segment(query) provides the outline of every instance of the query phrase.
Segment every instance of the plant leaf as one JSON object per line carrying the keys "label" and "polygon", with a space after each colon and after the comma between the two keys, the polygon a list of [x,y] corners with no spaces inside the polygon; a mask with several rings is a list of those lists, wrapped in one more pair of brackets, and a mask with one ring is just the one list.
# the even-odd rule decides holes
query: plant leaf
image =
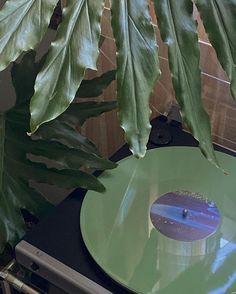
{"label": "plant leaf", "polygon": [[[116,107],[116,102],[113,101],[109,102],[88,102],[72,104],[63,114],[53,121],[46,124],[38,131],[36,136],[33,141],[29,142],[24,146],[24,150],[34,150],[34,154],[40,155],[46,157],[47,153],[48,158],[64,164],[65,168],[77,169],[82,166],[87,168],[104,169],[115,168],[116,164],[101,157],[95,145],[91,143],[88,139],[80,135],[77,130],[77,126],[82,126],[86,119],[97,116]],[[34,62],[35,55],[32,51],[25,55],[20,64],[14,64],[12,71],[12,76],[13,84],[16,90],[17,95],[17,99],[22,100],[22,96],[28,98],[33,89],[34,80],[40,67],[41,61],[37,63]],[[26,120],[29,116],[24,106],[18,110],[18,116],[24,115]],[[70,155],[65,156],[66,152]],[[29,77],[28,82],[25,79]],[[12,120],[17,119],[14,116]],[[22,132],[22,136],[24,137],[24,132]],[[21,141],[20,135],[18,140]],[[26,102],[30,101],[26,98]],[[19,130],[17,130],[18,136],[19,134]],[[102,82],[98,80],[97,83]],[[23,71],[27,71],[27,74]]]}
{"label": "plant leaf", "polygon": [[27,51],[36,47],[42,39],[47,30],[51,16],[58,1],[59,0],[12,0],[6,2],[2,9],[0,11],[0,70],[6,69],[10,62],[14,61],[23,51]]}
{"label": "plant leaf", "polygon": [[[85,137],[80,134],[75,128],[70,126],[69,124],[62,122],[58,119],[56,119],[52,121],[41,126],[36,133],[39,138],[42,138],[46,140],[52,140],[62,142],[67,146],[71,148],[77,148],[87,152],[91,152],[96,154],[100,154],[99,153],[95,145]],[[66,134],[66,136],[63,135]]]}
{"label": "plant leaf", "polygon": [[25,54],[22,59],[20,64],[16,63],[14,63],[14,64],[11,71],[11,76],[13,85],[15,89],[16,95],[17,95],[16,100],[17,105],[19,105],[28,101],[32,96],[34,92],[34,88],[33,87],[37,74],[38,70],[36,65],[35,62],[36,52],[32,50]]}
{"label": "plant leaf", "polygon": [[[49,204],[25,181],[24,177],[19,175],[19,174],[23,173],[23,170],[12,170],[12,168],[17,168],[14,164],[14,158],[11,157],[11,150],[14,151],[16,145],[12,146],[10,151],[9,148],[11,138],[7,139],[9,135],[9,123],[7,120],[7,114],[0,113],[0,141],[1,139],[0,148],[0,232],[1,236],[0,241],[0,253],[2,252],[6,243],[13,245],[21,238],[25,230],[25,225],[21,213],[21,208],[27,208],[32,213],[37,215],[48,208]],[[14,176],[18,172],[18,177]]]}
{"label": "plant leaf", "polygon": [[135,0],[131,1],[125,0],[116,1],[116,0],[111,1],[112,17],[112,23],[113,31],[116,42],[118,52],[117,59],[118,70],[117,71],[117,94],[119,109],[119,115],[121,126],[125,132],[127,141],[133,154],[139,157],[144,157],[146,150],[146,144],[148,140],[151,126],[149,120],[150,114],[149,99],[154,83],[160,74],[155,33],[151,21],[148,5],[146,0]]}
{"label": "plant leaf", "polygon": [[96,117],[105,112],[113,110],[117,107],[117,102],[115,101],[100,102],[96,102],[92,101],[94,102],[89,102],[75,103],[71,105],[70,106],[67,110],[68,111],[64,112],[59,118],[61,122],[62,121],[73,126],[82,126],[87,119],[92,117]]}
{"label": "plant leaf", "polygon": [[203,107],[201,97],[201,73],[199,67],[200,52],[199,51],[197,31],[195,22],[192,15],[193,9],[193,4],[191,0],[154,0],[157,17],[161,34],[163,40],[169,47],[168,53],[169,57],[169,62],[176,98],[180,106],[183,119],[191,131],[194,136],[199,142],[199,146],[204,155],[214,164],[218,166],[211,140],[211,132],[209,118]]}
{"label": "plant leaf", "polygon": [[105,73],[100,76],[90,80],[83,80],[76,94],[76,97],[86,98],[95,97],[102,95],[104,89],[107,88],[110,83],[114,80],[115,80],[116,75],[116,71],[114,70],[112,70]]}
{"label": "plant leaf", "polygon": [[236,24],[236,0],[195,0],[197,7],[199,11],[204,24],[205,29],[208,34],[209,39],[216,51],[218,59],[229,78],[231,83],[231,94],[236,101],[236,36],[235,32]]}
{"label": "plant leaf", "polygon": [[31,130],[33,134],[43,122],[47,122],[55,118],[65,111],[73,100],[83,78],[84,74],[86,68],[96,69],[96,62],[99,52],[98,48],[100,32],[100,20],[104,5],[104,0],[72,0],[67,2],[67,6],[63,11],[63,20],[58,29],[56,40],[52,44],[41,72],[38,74],[35,85],[35,93],[32,98],[30,107],[31,113]]}
{"label": "plant leaf", "polygon": [[[38,130],[36,134],[41,138],[45,139],[49,139],[57,141],[62,142],[68,147],[75,148],[76,152],[74,152],[75,159],[71,159],[65,158],[64,161],[70,160],[71,164],[70,167],[75,166],[75,167],[84,166],[88,168],[102,169],[106,169],[115,168],[117,165],[114,163],[101,157],[98,152],[96,148],[90,141],[79,134],[77,130],[77,127],[82,125],[86,120],[91,117],[95,117],[105,112],[112,110],[117,107],[116,101],[112,101],[108,102],[91,102],[75,103],[71,105],[65,112],[56,119],[51,122],[45,124]],[[61,145],[61,154],[63,158],[63,152],[64,152]],[[72,157],[73,150],[69,151]],[[44,148],[47,150],[47,147]]]}
{"label": "plant leaf", "polygon": [[[28,127],[29,116],[28,111],[28,103],[24,105],[18,106],[5,113],[0,113],[0,136],[1,140],[0,149],[0,224],[0,251],[2,251],[6,243],[14,245],[24,232],[25,228],[23,219],[21,215],[20,210],[24,208],[37,215],[35,209],[36,205],[40,206],[44,205],[46,207],[47,202],[34,189],[30,188],[30,182],[35,181],[39,183],[46,183],[64,188],[75,188],[79,186],[100,191],[104,191],[104,186],[93,176],[79,170],[80,165],[87,161],[87,166],[99,164],[104,166],[106,161],[93,155],[89,158],[84,155],[84,158],[80,158],[82,151],[76,155],[76,149],[71,149],[64,145],[56,142],[42,141],[35,141],[26,134]],[[45,164],[31,161],[33,159],[29,159],[29,155],[41,156],[61,165],[61,169],[51,168],[47,168]]]}
{"label": "plant leaf", "polygon": [[[32,182],[49,184],[64,188],[77,188],[78,186],[99,191],[104,191],[104,187],[95,176],[79,170],[81,166],[91,168],[105,169],[116,167],[116,164],[103,158],[96,153],[96,147],[85,138],[81,139],[80,135],[76,130],[76,126],[72,124],[72,121],[67,122],[66,115],[61,120],[57,119],[42,126],[42,133],[29,137],[26,133],[29,127],[29,98],[32,91],[35,78],[40,64],[34,63],[35,53],[29,52],[23,58],[20,64],[14,64],[12,70],[12,76],[17,97],[20,101],[10,110],[4,113],[0,113],[0,237],[0,254],[7,243],[14,246],[18,240],[22,237],[25,231],[25,225],[21,210],[26,209],[34,215],[39,216],[47,211],[49,204],[36,189],[31,187]],[[82,106],[83,120],[91,114],[95,115],[107,110],[111,109],[111,104],[106,109],[105,104],[102,110],[100,106],[96,112],[95,104],[93,109],[89,113]],[[48,168],[45,163],[45,159],[56,168]],[[75,110],[74,116],[78,114]]]}

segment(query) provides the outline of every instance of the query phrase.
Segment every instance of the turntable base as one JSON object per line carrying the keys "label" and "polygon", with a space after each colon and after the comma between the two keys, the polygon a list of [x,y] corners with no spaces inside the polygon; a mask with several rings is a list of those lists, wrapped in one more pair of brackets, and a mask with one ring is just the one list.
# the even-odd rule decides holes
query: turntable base
{"label": "turntable base", "polygon": [[[19,263],[33,272],[32,264],[38,265],[36,274],[70,294],[86,293],[109,294],[130,294],[131,291],[117,283],[107,275],[103,271],[94,260],[89,253],[82,239],[79,220],[82,204],[86,191],[82,189],[76,189],[71,195],[56,207],[29,232],[15,248],[16,258]],[[159,255],[159,261],[153,257],[153,252],[148,247],[144,248],[146,252],[150,251],[150,269],[141,278],[139,284],[145,283],[145,286],[155,284],[152,288],[152,292],[178,294],[187,293],[206,294],[229,294],[236,291],[235,283],[236,261],[235,255],[236,245],[231,237],[235,219],[235,202],[234,197],[228,201],[224,192],[221,196],[224,204],[215,203],[220,213],[220,223],[222,219],[222,207],[228,212],[225,216],[226,226],[226,239],[220,238],[221,245],[213,241],[213,246],[208,242],[204,245],[199,241],[194,241],[200,245],[195,248],[187,247],[191,242],[180,242],[160,243],[159,252],[163,252],[163,256]],[[181,125],[175,121],[168,121],[163,116],[152,121],[153,126],[148,146],[150,150],[164,145],[173,146],[197,146],[197,143],[190,134],[181,130]],[[131,154],[125,144],[111,159],[117,161]],[[219,146],[215,145],[216,150],[235,156],[235,153]],[[149,222],[151,232],[150,237],[154,240],[157,229]],[[142,236],[140,236],[133,248],[134,253],[141,246]],[[140,257],[135,260],[141,265],[136,267],[136,272],[141,271],[143,262]],[[227,157],[233,162],[222,166],[227,170],[228,164],[234,169],[235,158]],[[156,201],[159,197],[154,192],[150,205]],[[107,195],[96,194],[94,199],[100,200]],[[122,255],[120,265],[126,265],[126,260]],[[113,183],[115,193],[118,184],[116,179]],[[199,257],[199,253],[210,252],[202,256],[205,262]],[[141,221],[137,219],[136,231]],[[160,134],[166,140],[158,140]],[[170,187],[173,193],[177,191],[174,187]],[[209,177],[202,182],[212,181]],[[214,182],[215,186],[223,183]],[[105,234],[101,231],[94,234]],[[181,164],[189,158],[185,157]],[[167,173],[166,169],[159,173]],[[178,162],[172,162],[176,167]],[[150,210],[145,217],[150,216]],[[111,213],[110,209],[104,213]],[[141,212],[137,211],[137,218]],[[124,209],[123,216],[127,215]],[[150,195],[144,195],[143,199]],[[218,248],[217,254],[214,248]],[[194,191],[199,193],[205,191]],[[182,246],[175,246],[182,243]],[[174,254],[168,254],[174,251]]]}

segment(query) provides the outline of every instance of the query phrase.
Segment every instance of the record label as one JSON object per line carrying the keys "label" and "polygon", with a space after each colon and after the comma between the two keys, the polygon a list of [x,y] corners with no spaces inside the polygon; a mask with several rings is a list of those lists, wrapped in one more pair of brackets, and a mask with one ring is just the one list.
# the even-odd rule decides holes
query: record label
{"label": "record label", "polygon": [[176,240],[188,242],[203,239],[217,231],[220,224],[220,213],[214,202],[209,200],[200,194],[187,191],[177,191],[175,192],[170,192],[160,197],[152,204],[150,212],[150,217],[153,225],[158,231],[168,237]]}

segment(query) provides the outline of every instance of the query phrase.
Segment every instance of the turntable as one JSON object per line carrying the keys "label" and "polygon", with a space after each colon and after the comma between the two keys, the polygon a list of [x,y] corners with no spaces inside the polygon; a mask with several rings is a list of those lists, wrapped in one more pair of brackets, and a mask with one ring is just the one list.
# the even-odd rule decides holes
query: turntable
{"label": "turntable", "polygon": [[162,116],[152,122],[153,127],[148,146],[149,151],[144,159],[138,160],[130,156],[127,146],[123,146],[111,159],[121,162],[116,170],[103,172],[99,179],[108,187],[104,194],[78,189],[58,206],[28,234],[24,238],[15,248],[18,262],[68,293],[113,293],[172,294],[176,293],[219,294],[236,292],[236,165],[235,154],[231,151],[216,145],[217,156],[222,167],[227,171],[228,175],[211,165],[201,154],[193,137],[182,130],[180,124],[174,121],[169,122]]}

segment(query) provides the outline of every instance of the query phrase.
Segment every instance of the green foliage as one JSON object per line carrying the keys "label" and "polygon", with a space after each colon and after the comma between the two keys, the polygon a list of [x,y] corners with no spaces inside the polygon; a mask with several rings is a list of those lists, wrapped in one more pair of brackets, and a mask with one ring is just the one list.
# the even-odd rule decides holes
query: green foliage
{"label": "green foliage", "polygon": [[10,62],[14,61],[23,51],[27,51],[37,46],[42,39],[47,30],[51,16],[58,1],[59,0],[12,0],[6,2],[0,13],[0,70],[2,70],[8,66]]}
{"label": "green foliage", "polygon": [[103,89],[107,87],[116,77],[116,72],[117,71],[113,70],[105,73],[99,77],[97,77],[92,80],[83,80],[76,94],[76,96],[83,98],[89,98],[98,96],[102,94],[103,93]]}
{"label": "green foliage", "polygon": [[169,48],[168,55],[173,84],[175,91],[176,98],[180,106],[182,116],[195,138],[199,141],[202,152],[209,160],[217,165],[217,162],[211,141],[211,132],[209,118],[203,107],[201,97],[201,72],[199,68],[200,52],[198,43],[197,28],[195,22],[192,17],[193,7],[191,1],[185,0],[172,1],[166,0],[154,0],[156,13],[159,21],[159,25],[163,41],[167,44]]}
{"label": "green foliage", "polygon": [[[210,40],[215,49],[220,62],[231,82],[231,92],[235,99],[236,93],[236,64],[235,60],[236,36],[234,32],[236,24],[236,0],[154,0],[160,29],[162,37],[169,47],[169,60],[173,83],[177,99],[180,105],[184,121],[192,131],[194,136],[199,140],[201,149],[207,158],[217,165],[211,142],[210,125],[208,116],[202,106],[201,97],[201,86],[199,64],[199,52],[196,28],[192,13],[194,2],[198,8]],[[148,104],[149,95],[160,72],[157,56],[157,46],[148,10],[147,0],[126,0],[116,1],[111,0],[112,18],[112,25],[117,47],[117,95],[121,125],[126,134],[126,139],[133,153],[138,157],[144,156],[150,128],[149,120],[150,110]],[[104,0],[72,0],[67,2],[67,6],[63,11],[63,21],[59,27],[56,38],[52,45],[43,67],[37,76],[34,93],[31,102],[31,131],[35,132],[40,125],[57,117],[69,107],[81,83],[86,68],[96,69],[96,61],[98,54],[100,27],[100,20],[104,4]],[[48,24],[50,16],[57,1],[39,0],[12,0],[6,2],[0,13],[0,69],[4,68],[22,52],[31,48],[35,48],[42,38]],[[88,96],[81,87],[82,95]]]}
{"label": "green foliage", "polygon": [[149,118],[151,111],[149,108],[149,97],[155,82],[160,74],[155,33],[152,25],[148,7],[146,0],[120,1],[112,0],[112,25],[118,51],[117,58],[117,97],[119,105],[119,114],[121,126],[125,131],[127,141],[132,152],[138,157],[144,157],[146,150],[146,145],[148,140],[151,127],[149,122]]}
{"label": "green foliage", "polygon": [[[169,60],[176,97],[180,104],[184,121],[192,131],[194,136],[200,141],[200,146],[205,156],[217,165],[211,144],[211,139],[209,119],[202,106],[199,61],[199,52],[197,34],[192,12],[195,2],[198,8],[210,40],[216,51],[217,55],[231,82],[231,91],[234,98],[236,93],[235,57],[236,39],[234,31],[236,23],[236,0],[154,0],[160,29],[163,40],[169,45]],[[148,106],[148,99],[154,83],[160,72],[157,56],[157,47],[153,29],[150,23],[150,18],[146,0],[123,0],[119,1],[111,0],[112,16],[112,25],[117,46],[117,86],[120,122],[126,133],[126,138],[134,154],[139,157],[144,155],[150,129],[149,120],[150,110]],[[100,20],[104,4],[103,0],[72,0],[67,2],[67,6],[63,11],[63,19],[45,62],[36,79],[35,90],[31,103],[31,131],[35,132],[40,125],[57,117],[69,107],[81,83],[86,68],[96,68],[96,61],[98,54],[100,27]],[[40,0],[10,0],[4,5],[0,14],[0,29],[1,43],[4,49],[0,59],[0,68],[2,69],[22,52],[36,46],[40,41],[47,25],[56,1]]]}
{"label": "green foliage", "polygon": [[[4,250],[6,243],[13,245],[21,238],[25,231],[25,224],[21,212],[22,209],[26,209],[34,215],[39,216],[43,214],[50,205],[34,187],[33,183],[45,183],[59,187],[66,188],[76,188],[79,186],[88,189],[92,189],[100,192],[104,191],[104,187],[95,176],[84,172],[79,169],[82,167],[97,169],[108,169],[115,168],[116,164],[101,157],[96,148],[88,139],[80,135],[76,130],[77,126],[81,126],[87,118],[98,115],[106,111],[113,110],[116,106],[116,102],[84,102],[79,104],[72,104],[65,113],[53,121],[44,125],[37,134],[31,137],[26,134],[29,129],[29,100],[33,92],[34,81],[42,63],[35,63],[35,52],[29,52],[22,60],[21,64],[14,64],[12,70],[12,78],[16,93],[17,99],[16,105],[11,109],[5,112],[0,112],[0,237],[0,253]],[[56,167],[50,168],[44,163],[45,159]],[[89,80],[86,83],[89,88]]]}
{"label": "green foliage", "polygon": [[49,121],[55,118],[65,111],[73,100],[77,90],[84,76],[85,68],[96,69],[96,61],[98,56],[100,29],[100,20],[103,8],[103,0],[92,1],[80,0],[70,0],[67,7],[64,11],[64,19],[62,24],[57,31],[57,38],[52,44],[43,67],[36,80],[35,87],[35,92],[32,98],[30,107],[31,111],[31,131],[35,132],[42,123]]}

